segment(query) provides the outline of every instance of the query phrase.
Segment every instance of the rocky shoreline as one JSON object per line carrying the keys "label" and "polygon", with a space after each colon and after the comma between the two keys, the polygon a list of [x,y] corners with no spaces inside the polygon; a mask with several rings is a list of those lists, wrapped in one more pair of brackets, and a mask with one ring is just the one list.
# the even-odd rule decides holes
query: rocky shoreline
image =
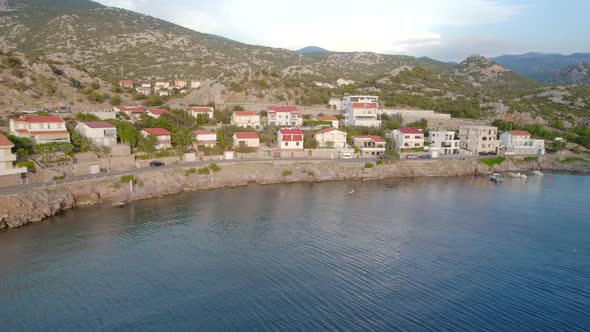
{"label": "rocky shoreline", "polygon": [[565,172],[590,174],[590,162],[579,161],[564,163],[552,156],[544,156],[535,161],[509,159],[500,164],[489,167],[477,159],[412,161],[397,161],[365,169],[365,161],[352,162],[334,161],[277,161],[223,164],[220,171],[201,175],[186,169],[148,170],[135,176],[136,185],[131,193],[128,181],[124,181],[119,177],[103,178],[34,189],[28,192],[10,196],[0,196],[0,229],[19,227],[44,220],[66,210],[80,206],[121,201],[129,202],[190,191],[246,186],[250,184],[273,184],[307,182],[320,182],[350,180],[378,180],[392,178],[431,177],[444,177],[484,175],[494,172],[528,172],[534,169],[552,172]]}

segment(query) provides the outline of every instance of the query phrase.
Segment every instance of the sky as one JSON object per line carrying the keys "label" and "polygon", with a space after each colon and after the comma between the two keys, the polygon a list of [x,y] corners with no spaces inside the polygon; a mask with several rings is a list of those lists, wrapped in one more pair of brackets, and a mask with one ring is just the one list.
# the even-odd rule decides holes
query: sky
{"label": "sky", "polygon": [[579,52],[590,52],[590,20],[586,17],[590,11],[590,0],[362,0],[322,0],[96,0],[102,4],[131,10],[169,21],[200,32],[214,34],[245,43],[290,49],[294,50],[307,46],[319,46],[332,51],[366,51],[389,54],[403,54],[415,56],[426,56],[443,61],[460,61],[473,53],[491,57],[506,54],[519,54],[529,52],[558,53],[567,54]]}

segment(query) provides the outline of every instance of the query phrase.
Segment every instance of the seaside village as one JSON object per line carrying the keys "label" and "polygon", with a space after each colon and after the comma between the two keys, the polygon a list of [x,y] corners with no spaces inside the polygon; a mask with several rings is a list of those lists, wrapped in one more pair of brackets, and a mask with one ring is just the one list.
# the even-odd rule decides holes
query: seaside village
{"label": "seaside village", "polygon": [[[0,186],[7,186],[36,182],[58,181],[72,177],[184,162],[226,160],[295,158],[300,159],[355,159],[360,158],[376,160],[403,159],[419,161],[434,158],[462,158],[503,154],[510,155],[541,155],[545,153],[544,141],[532,138],[527,131],[507,131],[499,134],[498,129],[479,120],[453,119],[450,115],[424,110],[389,109],[381,107],[378,96],[347,96],[329,101],[334,111],[329,114],[291,106],[277,106],[269,105],[257,110],[247,110],[238,105],[220,111],[213,106],[190,106],[185,109],[147,108],[132,105],[116,106],[110,111],[72,114],[68,111],[41,115],[19,115],[9,119],[9,126],[4,135],[0,134]],[[122,80],[120,87],[136,89],[139,93],[164,95],[172,89],[198,88],[201,82],[193,80],[176,80],[172,85],[168,82],[142,83],[137,87],[132,81]],[[397,124],[395,129],[384,129],[384,122]]]}

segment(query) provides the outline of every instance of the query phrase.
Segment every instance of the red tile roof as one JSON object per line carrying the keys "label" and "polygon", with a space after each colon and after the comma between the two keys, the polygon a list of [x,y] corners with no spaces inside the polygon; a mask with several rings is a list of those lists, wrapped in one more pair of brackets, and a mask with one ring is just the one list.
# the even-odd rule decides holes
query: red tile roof
{"label": "red tile roof", "polygon": [[213,108],[211,107],[193,107],[189,110],[196,112],[214,112]]}
{"label": "red tile roof", "polygon": [[298,111],[296,106],[269,106],[268,109],[269,112],[296,112]]}
{"label": "red tile roof", "polygon": [[399,131],[403,134],[424,134],[420,129],[410,128],[400,128]]}
{"label": "red tile roof", "polygon": [[133,81],[131,80],[120,80],[119,83],[121,84],[130,85],[128,84],[133,84]]}
{"label": "red tile roof", "polygon": [[85,125],[91,128],[97,129],[104,128],[114,128],[116,127],[112,124],[108,122],[83,122]]}
{"label": "red tile roof", "polygon": [[337,129],[331,128],[328,128],[321,130],[315,133],[316,134],[323,134],[328,133],[333,131],[337,131]]}
{"label": "red tile roof", "polygon": [[238,139],[259,139],[259,137],[258,133],[254,132],[237,132],[233,135]]}
{"label": "red tile roof", "polygon": [[4,136],[5,135],[0,134],[0,146],[5,147],[13,147],[14,145],[9,139]]}
{"label": "red tile roof", "polygon": [[235,114],[233,115],[240,116],[254,116],[259,114],[257,112],[249,111],[237,111],[233,113]]}
{"label": "red tile roof", "polygon": [[510,134],[514,136],[530,136],[530,133],[527,131],[509,131]]}
{"label": "red tile roof", "polygon": [[283,129],[279,130],[279,132],[284,135],[303,135],[304,133],[302,130],[298,129]]}
{"label": "red tile roof", "polygon": [[64,121],[61,117],[57,116],[25,116],[27,117],[22,117],[15,120],[16,122],[37,123],[64,123]]}
{"label": "red tile roof", "polygon": [[162,109],[151,109],[146,111],[156,115],[161,115],[165,114],[172,115],[172,112],[168,111],[170,110]]}
{"label": "red tile roof", "polygon": [[142,130],[153,136],[164,136],[171,135],[171,132],[163,128],[145,128]]}
{"label": "red tile roof", "polygon": [[207,135],[216,134],[216,133],[211,131],[205,130],[196,130],[198,131],[193,131],[192,134],[196,136],[197,135]]}
{"label": "red tile roof", "polygon": [[356,135],[351,137],[354,139],[370,139],[377,143],[385,143],[386,141],[382,138],[380,136],[374,135]]}
{"label": "red tile roof", "polygon": [[354,108],[367,108],[374,109],[378,108],[378,104],[376,103],[353,103],[352,106]]}
{"label": "red tile roof", "polygon": [[335,116],[316,116],[317,121],[338,121],[338,118]]}

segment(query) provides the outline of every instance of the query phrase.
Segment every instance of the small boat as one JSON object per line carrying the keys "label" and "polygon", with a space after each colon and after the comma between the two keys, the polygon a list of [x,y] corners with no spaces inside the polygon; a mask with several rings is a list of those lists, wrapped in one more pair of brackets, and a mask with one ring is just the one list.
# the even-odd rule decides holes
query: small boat
{"label": "small boat", "polygon": [[532,173],[533,175],[540,176],[544,176],[544,172],[543,174],[540,170],[533,170]]}
{"label": "small boat", "polygon": [[518,173],[509,173],[511,177],[516,178],[521,178],[525,179],[527,178],[526,174],[520,173],[520,172]]}
{"label": "small boat", "polygon": [[500,183],[504,181],[503,176],[497,173],[495,173],[490,176],[490,181],[494,182],[495,183]]}
{"label": "small boat", "polygon": [[122,208],[126,206],[126,203],[121,201],[117,201],[112,203],[112,207],[118,208]]}

